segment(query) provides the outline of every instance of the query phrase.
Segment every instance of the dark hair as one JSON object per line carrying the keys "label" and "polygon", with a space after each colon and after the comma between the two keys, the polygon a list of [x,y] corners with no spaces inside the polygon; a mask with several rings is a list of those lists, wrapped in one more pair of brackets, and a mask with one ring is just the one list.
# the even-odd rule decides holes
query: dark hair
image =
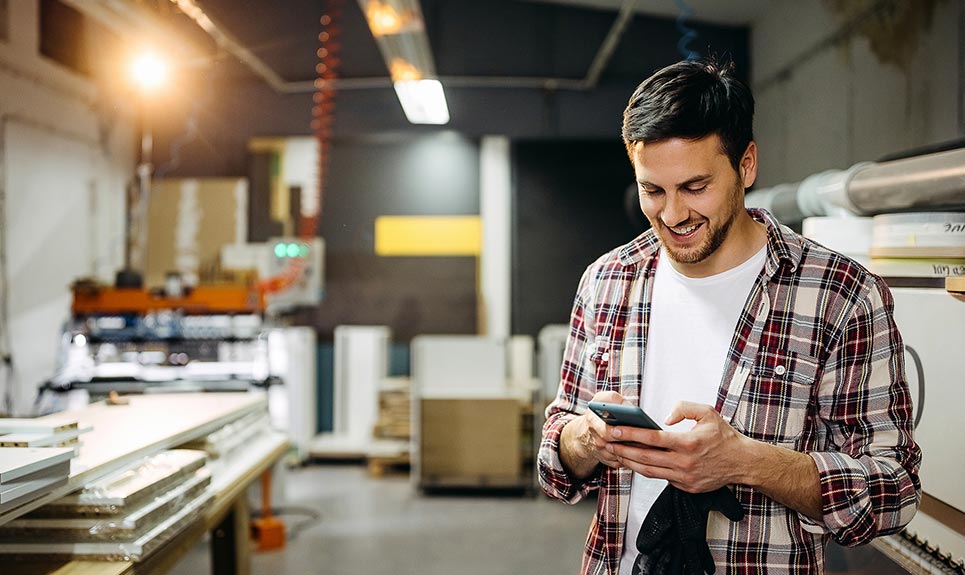
{"label": "dark hair", "polygon": [[735,170],[739,169],[740,160],[749,143],[753,140],[753,125],[754,102],[749,88],[735,77],[733,63],[722,65],[712,60],[684,60],[663,68],[642,82],[632,95],[624,112],[622,134],[631,162],[633,145],[639,141],[652,143],[672,138],[699,139],[715,133],[720,137],[723,149]]}

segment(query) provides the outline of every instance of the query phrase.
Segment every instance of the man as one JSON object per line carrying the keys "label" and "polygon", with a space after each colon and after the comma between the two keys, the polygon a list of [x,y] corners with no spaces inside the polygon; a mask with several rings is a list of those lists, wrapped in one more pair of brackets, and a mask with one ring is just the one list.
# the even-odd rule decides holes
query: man
{"label": "man", "polygon": [[[856,263],[792,232],[763,211],[743,208],[744,191],[756,178],[758,153],[752,134],[753,99],[747,87],[734,78],[732,69],[709,62],[684,61],[662,69],[638,86],[624,113],[623,138],[635,172],[642,209],[653,229],[598,259],[586,269],[575,299],[558,396],[548,408],[538,463],[541,486],[549,495],[572,504],[599,488],[598,507],[586,543],[581,573],[615,575],[648,572],[636,545],[651,506],[666,490],[694,494],[729,488],[746,512],[739,522],[710,511],[705,541],[719,573],[823,573],[827,541],[855,546],[900,529],[915,515],[920,499],[920,451],[912,436],[912,405],[904,373],[902,341],[892,318],[893,298],[881,280]],[[663,431],[608,425],[585,407],[590,400],[639,405],[665,427]]]}

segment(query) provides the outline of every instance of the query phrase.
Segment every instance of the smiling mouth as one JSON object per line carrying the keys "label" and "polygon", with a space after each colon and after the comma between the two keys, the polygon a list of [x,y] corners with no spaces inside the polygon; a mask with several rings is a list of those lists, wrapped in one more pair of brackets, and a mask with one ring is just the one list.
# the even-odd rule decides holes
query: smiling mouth
{"label": "smiling mouth", "polygon": [[667,229],[671,231],[675,235],[684,237],[692,235],[700,226],[700,224],[692,224],[692,225],[672,227],[667,226]]}

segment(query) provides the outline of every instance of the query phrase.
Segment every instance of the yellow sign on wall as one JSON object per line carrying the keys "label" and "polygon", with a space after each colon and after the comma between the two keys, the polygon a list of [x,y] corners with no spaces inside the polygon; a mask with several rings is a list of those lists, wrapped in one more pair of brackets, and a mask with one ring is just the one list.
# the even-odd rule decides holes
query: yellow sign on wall
{"label": "yellow sign on wall", "polygon": [[481,221],[479,216],[380,216],[375,219],[375,253],[380,256],[478,256],[481,251]]}

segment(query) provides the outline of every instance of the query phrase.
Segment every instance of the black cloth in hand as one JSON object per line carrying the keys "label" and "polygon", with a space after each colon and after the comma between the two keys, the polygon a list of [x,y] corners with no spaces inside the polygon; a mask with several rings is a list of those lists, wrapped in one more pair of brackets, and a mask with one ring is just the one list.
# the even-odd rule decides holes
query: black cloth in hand
{"label": "black cloth in hand", "polygon": [[682,491],[668,484],[652,506],[637,536],[637,548],[640,554],[633,565],[633,575],[700,575],[715,573],[715,565],[706,540],[706,529],[709,512],[715,509],[734,521],[742,520],[745,511],[728,487],[722,487],[715,491],[695,494]]}

